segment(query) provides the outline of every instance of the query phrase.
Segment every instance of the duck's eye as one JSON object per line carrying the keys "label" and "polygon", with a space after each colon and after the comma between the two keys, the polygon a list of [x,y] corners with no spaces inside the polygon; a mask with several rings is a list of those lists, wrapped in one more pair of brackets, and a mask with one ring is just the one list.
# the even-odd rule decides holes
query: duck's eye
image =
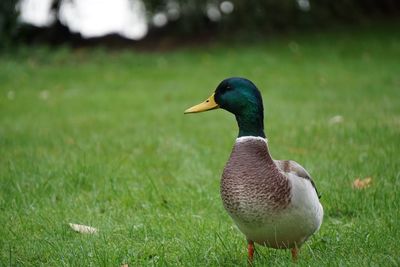
{"label": "duck's eye", "polygon": [[206,102],[207,102],[211,101],[207,99]]}

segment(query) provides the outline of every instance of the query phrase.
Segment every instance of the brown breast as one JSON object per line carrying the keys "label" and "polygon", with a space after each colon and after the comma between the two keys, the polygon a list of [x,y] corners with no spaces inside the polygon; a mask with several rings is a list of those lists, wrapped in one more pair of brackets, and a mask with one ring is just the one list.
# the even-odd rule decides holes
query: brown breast
{"label": "brown breast", "polygon": [[290,187],[288,179],[278,170],[269,153],[267,143],[262,138],[239,138],[235,144],[229,159],[223,171],[221,183],[221,195],[224,206],[231,216],[245,223],[261,220],[265,215],[285,208],[290,202]]}

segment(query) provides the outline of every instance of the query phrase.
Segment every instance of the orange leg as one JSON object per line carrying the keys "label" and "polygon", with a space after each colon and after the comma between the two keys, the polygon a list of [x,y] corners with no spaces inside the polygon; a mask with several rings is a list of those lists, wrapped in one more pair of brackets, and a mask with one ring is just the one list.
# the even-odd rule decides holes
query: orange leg
{"label": "orange leg", "polygon": [[293,262],[297,262],[298,256],[298,249],[299,248],[295,247],[291,249],[292,260]]}
{"label": "orange leg", "polygon": [[254,242],[250,240],[248,242],[248,261],[251,265],[252,264],[254,256]]}

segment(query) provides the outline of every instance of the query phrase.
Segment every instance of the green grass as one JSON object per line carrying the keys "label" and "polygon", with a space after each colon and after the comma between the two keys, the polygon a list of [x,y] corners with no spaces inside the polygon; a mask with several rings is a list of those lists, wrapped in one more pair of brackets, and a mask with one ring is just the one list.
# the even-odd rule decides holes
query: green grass
{"label": "green grass", "polygon": [[[194,115],[182,115],[186,108],[205,99],[223,78],[231,76],[244,76],[254,81],[262,91],[265,106],[266,128],[272,154],[276,159],[295,159],[310,171],[321,193],[325,214],[322,229],[303,246],[298,266],[399,266],[400,212],[400,38],[397,25],[380,29],[352,29],[316,34],[282,36],[276,39],[248,43],[216,44],[201,48],[187,48],[179,51],[144,53],[130,51],[80,50],[34,48],[0,58],[0,265],[25,266],[118,266],[124,262],[132,266],[233,266],[246,264],[246,242],[223,208],[219,194],[220,175],[238,133],[233,115],[220,110]],[[257,247],[256,266],[287,266],[291,263],[288,251]],[[99,233],[94,235],[77,234],[69,229],[68,222],[90,225],[99,228]],[[354,190],[351,185],[356,177],[370,177],[374,180],[372,186],[364,190]],[[330,124],[329,119],[336,115],[343,115],[343,123]]]}

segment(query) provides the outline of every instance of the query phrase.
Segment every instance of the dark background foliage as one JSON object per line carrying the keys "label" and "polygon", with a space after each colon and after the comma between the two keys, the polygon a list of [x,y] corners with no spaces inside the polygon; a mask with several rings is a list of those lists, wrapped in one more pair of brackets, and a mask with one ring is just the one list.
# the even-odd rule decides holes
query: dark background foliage
{"label": "dark background foliage", "polygon": [[11,42],[15,40],[18,34],[18,13],[16,8],[17,0],[2,0],[0,3],[0,47],[9,46]]}
{"label": "dark background foliage", "polygon": [[[398,18],[400,14],[400,1],[394,0],[309,0],[310,9],[305,10],[300,8],[297,0],[250,0],[246,1],[234,0],[230,1],[234,4],[234,11],[230,14],[223,14],[218,22],[211,22],[206,14],[207,6],[211,4],[218,7],[222,1],[217,0],[211,1],[194,0],[188,1],[179,0],[175,2],[180,8],[180,17],[176,20],[172,21],[162,29],[151,28],[147,38],[151,38],[155,36],[193,37],[205,32],[215,34],[231,35],[236,33],[257,34],[262,34],[266,32],[309,29],[319,29],[339,24],[352,24],[391,18]],[[44,29],[23,25],[18,21],[17,0],[0,0],[0,35],[1,47],[8,47],[16,43],[37,41],[55,44],[69,42],[78,42],[83,40],[78,34],[73,34],[57,19],[53,25]],[[144,0],[149,19],[157,12],[166,12],[171,2],[167,0]],[[55,0],[52,7],[56,12],[59,8],[62,0]]]}

